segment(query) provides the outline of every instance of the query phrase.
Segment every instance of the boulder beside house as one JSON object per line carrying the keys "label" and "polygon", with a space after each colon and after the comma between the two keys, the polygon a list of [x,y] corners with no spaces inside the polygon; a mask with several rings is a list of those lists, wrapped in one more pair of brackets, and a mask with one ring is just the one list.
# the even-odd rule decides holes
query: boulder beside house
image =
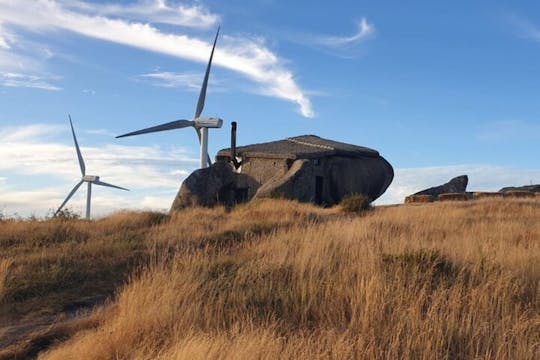
{"label": "boulder beside house", "polygon": [[391,165],[375,150],[364,147],[329,140],[313,135],[306,135],[270,142],[239,147],[235,146],[235,131],[233,126],[233,136],[231,148],[220,150],[216,157],[216,162],[207,168],[194,171],[183,183],[173,203],[171,211],[194,205],[210,206],[219,204],[232,205],[245,202],[255,198],[270,197],[292,199],[324,205],[338,204],[345,195],[356,193],[365,195],[374,200],[383,194],[393,180],[394,173]]}

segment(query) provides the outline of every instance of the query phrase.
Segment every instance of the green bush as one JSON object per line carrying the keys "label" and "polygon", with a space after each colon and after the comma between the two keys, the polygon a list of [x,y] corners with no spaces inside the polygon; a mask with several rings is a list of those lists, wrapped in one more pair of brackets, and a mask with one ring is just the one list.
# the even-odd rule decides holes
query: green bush
{"label": "green bush", "polygon": [[345,212],[361,212],[366,211],[371,209],[371,202],[372,200],[368,197],[362,194],[349,194],[342,198],[340,205]]}

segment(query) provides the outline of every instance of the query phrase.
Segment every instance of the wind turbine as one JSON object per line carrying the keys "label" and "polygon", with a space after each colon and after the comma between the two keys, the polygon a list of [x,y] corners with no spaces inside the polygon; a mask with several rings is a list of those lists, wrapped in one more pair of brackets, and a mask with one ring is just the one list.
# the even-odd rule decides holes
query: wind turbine
{"label": "wind turbine", "polygon": [[84,161],[78,143],[75,133],[70,115],[68,115],[71,127],[72,134],[81,171],[82,177],[79,183],[77,183],[57,210],[54,215],[55,216],[61,211],[64,206],[84,182],[88,183],[87,193],[86,214],[86,219],[90,219],[91,202],[91,198],[92,184],[109,187],[115,188],[123,190],[130,191],[128,189],[100,181],[100,177],[93,175],[86,175],[86,169]]}
{"label": "wind turbine", "polygon": [[205,168],[212,163],[208,153],[208,128],[219,128],[223,125],[223,120],[219,118],[201,117],[205,102],[206,93],[211,65],[216,44],[220,28],[218,28],[214,41],[201,89],[195,113],[192,120],[188,120],[182,119],[132,132],[115,137],[118,138],[155,132],[191,127],[195,129],[199,139],[200,145],[200,168]]}

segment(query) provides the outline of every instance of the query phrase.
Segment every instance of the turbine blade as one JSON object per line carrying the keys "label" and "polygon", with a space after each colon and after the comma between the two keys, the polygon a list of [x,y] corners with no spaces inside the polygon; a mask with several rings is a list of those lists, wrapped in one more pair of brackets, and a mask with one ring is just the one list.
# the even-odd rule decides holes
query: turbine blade
{"label": "turbine blade", "polygon": [[56,216],[61,210],[64,206],[74,194],[82,184],[83,182],[83,180],[82,180],[77,184],[76,184],[74,188],[71,191],[55,213],[54,216]]}
{"label": "turbine blade", "polygon": [[211,65],[216,44],[220,29],[220,27],[218,27],[218,28],[213,45],[210,56],[205,75],[201,89],[194,118],[198,118],[201,114],[203,110],[205,102],[205,99],[208,82]]}
{"label": "turbine blade", "polygon": [[115,138],[120,138],[130,136],[149,133],[157,132],[175,129],[183,128],[193,126],[194,122],[187,120],[179,120],[151,127],[136,131],[117,136]]}
{"label": "turbine blade", "polygon": [[102,186],[115,188],[127,191],[129,191],[129,189],[114,185],[98,180],[97,181],[93,181],[92,183],[97,185],[101,185]]}
{"label": "turbine blade", "polygon": [[75,133],[70,115],[68,114],[69,119],[71,127],[73,137],[76,149],[78,159],[82,175],[83,176],[85,176],[85,165],[84,160],[81,153],[78,143]]}

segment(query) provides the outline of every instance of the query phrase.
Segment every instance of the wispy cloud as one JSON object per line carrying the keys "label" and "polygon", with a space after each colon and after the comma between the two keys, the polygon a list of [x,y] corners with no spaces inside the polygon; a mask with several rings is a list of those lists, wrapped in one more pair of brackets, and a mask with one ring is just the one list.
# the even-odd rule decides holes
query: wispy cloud
{"label": "wispy cloud", "polygon": [[168,72],[162,71],[164,72],[154,72],[146,74],[141,75],[141,78],[150,79],[154,85],[165,87],[171,87],[176,88],[178,87],[196,90],[200,89],[202,81],[200,73],[180,73]]}
{"label": "wispy cloud", "polygon": [[320,36],[316,38],[316,42],[322,45],[329,47],[342,47],[351,46],[356,44],[367,39],[375,34],[375,26],[371,24],[363,17],[359,22],[357,26],[358,27],[357,32],[352,35],[348,36]]}
{"label": "wispy cloud", "polygon": [[38,75],[27,74],[10,72],[0,72],[0,85],[7,87],[32,88],[45,90],[56,91],[61,90],[61,88],[49,82],[49,78],[57,79],[57,77],[50,77],[48,78]]}
{"label": "wispy cloud", "polygon": [[93,96],[96,95],[96,91],[92,89],[84,89],[83,88],[82,93]]}
{"label": "wispy cloud", "polygon": [[510,17],[510,21],[514,28],[516,32],[517,36],[530,39],[536,41],[540,41],[540,30],[538,26],[526,19],[515,15]]}
{"label": "wispy cloud", "polygon": [[[209,42],[185,35],[162,31],[149,23],[128,20],[89,13],[84,11],[84,2],[78,2],[79,7],[68,7],[67,2],[50,0],[39,0],[30,2],[8,1],[0,2],[0,22],[14,26],[24,27],[25,29],[43,32],[49,30],[65,30],[89,37],[112,42],[202,63],[206,63],[211,47]],[[291,71],[287,69],[277,55],[267,48],[262,40],[255,38],[223,36],[220,45],[216,50],[214,61],[216,65],[236,72],[257,83],[261,93],[296,103],[303,116],[311,118],[314,114],[310,99],[297,83]]]}
{"label": "wispy cloud", "polygon": [[167,0],[140,0],[130,4],[97,4],[74,0],[61,0],[61,3],[67,8],[83,11],[92,15],[121,17],[125,19],[146,21],[152,23],[160,23],[181,26],[201,28],[208,28],[216,25],[220,18],[217,14],[212,13],[207,9],[201,5],[192,5],[188,6],[181,4],[171,5]]}
{"label": "wispy cloud", "polygon": [[1,21],[1,14],[0,16],[0,86],[9,87],[26,88],[30,88],[46,90],[60,90],[61,88],[55,84],[60,78],[43,71],[40,61],[46,61],[54,56],[52,50],[45,46],[28,41],[22,40],[12,32],[6,30]]}
{"label": "wispy cloud", "polygon": [[[70,134],[69,126],[35,124],[26,126],[3,128],[0,132],[0,169],[3,179],[0,183],[0,207],[4,207],[6,213],[37,214],[44,215],[47,211],[59,205],[81,176]],[[130,193],[117,194],[105,188],[99,188],[93,201],[98,212],[106,213],[123,208],[138,209],[150,206],[155,209],[169,208],[182,180],[197,167],[198,159],[191,156],[183,148],[163,148],[156,146],[124,146],[111,143],[100,146],[85,146],[83,134],[88,132],[78,128],[79,140],[88,173],[101,176],[104,181],[132,189]],[[71,205],[79,204],[76,198]],[[37,180],[29,182],[29,177]],[[81,196],[80,205],[85,200]],[[98,194],[105,194],[100,199]]]}
{"label": "wispy cloud", "polygon": [[0,23],[0,48],[5,49],[10,49],[11,35],[11,34],[4,29],[1,22]]}
{"label": "wispy cloud", "polygon": [[536,184],[540,183],[540,168],[523,169],[482,164],[465,164],[451,166],[408,168],[395,169],[395,177],[393,182],[384,195],[375,202],[379,204],[403,203],[405,197],[414,193],[430,187],[439,185],[448,182],[451,178],[465,174],[469,177],[468,191],[497,191],[503,187],[508,186],[516,186],[527,185],[532,182]]}

